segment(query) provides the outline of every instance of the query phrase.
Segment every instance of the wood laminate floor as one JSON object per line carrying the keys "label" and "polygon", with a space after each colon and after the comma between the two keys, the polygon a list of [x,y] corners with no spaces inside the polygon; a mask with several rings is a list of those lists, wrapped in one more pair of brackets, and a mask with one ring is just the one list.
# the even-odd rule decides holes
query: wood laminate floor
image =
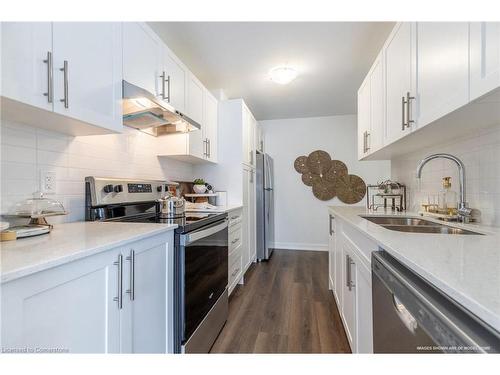
{"label": "wood laminate floor", "polygon": [[211,349],[211,353],[351,353],[332,292],[328,288],[328,252],[285,250],[275,250],[269,262],[256,263],[245,274],[245,284],[237,287],[230,297],[228,321]]}

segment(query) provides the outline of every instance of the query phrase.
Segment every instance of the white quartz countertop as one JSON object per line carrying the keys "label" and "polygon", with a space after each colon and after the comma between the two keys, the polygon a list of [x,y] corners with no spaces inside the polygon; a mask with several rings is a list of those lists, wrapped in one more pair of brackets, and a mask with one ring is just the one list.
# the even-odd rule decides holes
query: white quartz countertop
{"label": "white quartz countertop", "polygon": [[[450,225],[486,234],[482,236],[472,235],[429,234],[400,232],[390,230],[364,219],[359,215],[370,216],[399,216],[422,217],[414,213],[388,213],[367,211],[364,207],[329,207],[329,211],[336,217],[347,222],[369,237],[395,258],[497,330],[500,331],[500,229],[473,224],[466,224],[446,223]],[[443,222],[425,217],[426,220],[438,222],[443,224]]]}
{"label": "white quartz countertop", "polygon": [[1,283],[11,281],[18,278],[88,256],[120,246],[129,242],[142,239],[175,229],[178,225],[139,223],[89,222],[76,222],[56,225],[50,234],[4,242],[0,243],[0,261]]}

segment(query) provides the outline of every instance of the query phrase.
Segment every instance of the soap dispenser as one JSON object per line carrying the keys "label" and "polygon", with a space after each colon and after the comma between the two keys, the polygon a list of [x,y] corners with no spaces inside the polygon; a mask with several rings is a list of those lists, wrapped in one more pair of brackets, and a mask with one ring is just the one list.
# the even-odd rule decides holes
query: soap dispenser
{"label": "soap dispenser", "polygon": [[443,188],[439,195],[438,204],[438,209],[440,213],[447,215],[457,215],[457,193],[451,189],[451,177],[445,177],[441,180],[443,180]]}

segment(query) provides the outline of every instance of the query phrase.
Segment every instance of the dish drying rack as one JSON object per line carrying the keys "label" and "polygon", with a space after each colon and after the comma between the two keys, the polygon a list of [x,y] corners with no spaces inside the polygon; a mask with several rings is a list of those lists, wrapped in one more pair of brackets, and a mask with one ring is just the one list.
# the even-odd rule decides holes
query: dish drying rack
{"label": "dish drying rack", "polygon": [[368,210],[377,211],[378,208],[383,207],[385,210],[389,207],[394,211],[400,212],[405,211],[407,207],[406,192],[406,185],[394,182],[388,181],[392,184],[397,185],[397,187],[393,187],[390,191],[384,192],[381,191],[381,184],[371,185],[366,185],[367,208]]}

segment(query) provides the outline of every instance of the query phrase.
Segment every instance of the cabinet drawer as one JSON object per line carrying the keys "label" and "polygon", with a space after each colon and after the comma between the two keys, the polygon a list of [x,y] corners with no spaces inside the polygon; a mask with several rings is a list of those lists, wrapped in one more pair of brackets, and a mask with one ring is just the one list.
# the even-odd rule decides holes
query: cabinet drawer
{"label": "cabinet drawer", "polygon": [[242,241],[242,228],[240,224],[233,226],[230,230],[228,237],[229,237],[229,253],[230,253],[239,246],[241,245]]}
{"label": "cabinet drawer", "polygon": [[234,252],[229,255],[229,260],[228,281],[228,285],[231,287],[237,280],[240,276],[242,272],[241,246],[239,246]]}
{"label": "cabinet drawer", "polygon": [[240,223],[241,223],[242,219],[242,210],[240,209],[241,210],[236,210],[229,213],[229,227],[231,227]]}

